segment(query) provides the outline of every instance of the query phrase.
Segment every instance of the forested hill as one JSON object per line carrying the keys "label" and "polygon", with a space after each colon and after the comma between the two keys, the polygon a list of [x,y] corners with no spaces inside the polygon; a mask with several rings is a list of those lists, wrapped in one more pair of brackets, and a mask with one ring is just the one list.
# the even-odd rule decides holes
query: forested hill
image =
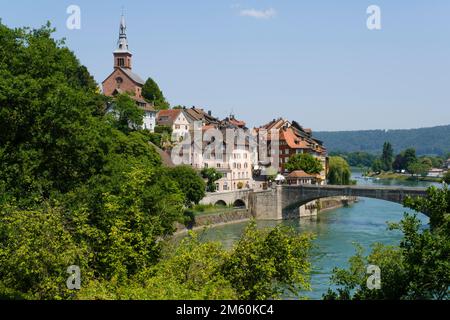
{"label": "forested hill", "polygon": [[383,144],[386,141],[391,142],[396,153],[407,148],[412,147],[416,149],[418,155],[444,155],[450,152],[450,125],[427,128],[400,130],[376,130],[354,131],[328,132],[317,132],[314,134],[318,139],[323,140],[329,152],[351,152],[362,151],[379,154],[382,150]]}

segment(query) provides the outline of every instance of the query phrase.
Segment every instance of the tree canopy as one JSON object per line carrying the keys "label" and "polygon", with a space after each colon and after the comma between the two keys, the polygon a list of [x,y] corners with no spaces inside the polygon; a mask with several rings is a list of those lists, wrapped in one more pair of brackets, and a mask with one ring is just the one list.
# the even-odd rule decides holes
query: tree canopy
{"label": "tree canopy", "polygon": [[169,104],[166,100],[163,94],[158,85],[152,78],[148,78],[145,83],[142,89],[142,95],[146,101],[147,101],[154,104],[156,110],[164,110],[169,109],[170,105]]}
{"label": "tree canopy", "polygon": [[341,157],[334,156],[329,158],[329,169],[327,177],[329,184],[336,185],[347,185],[351,184],[351,172],[350,167],[346,160]]}
{"label": "tree canopy", "polygon": [[[379,243],[374,245],[370,254],[366,258],[360,246],[356,255],[349,259],[350,269],[335,269],[332,282],[339,287],[335,291],[331,290],[323,297],[327,299],[356,300],[375,300],[436,299],[441,300],[450,298],[450,262],[448,258],[450,254],[450,190],[446,187],[442,189],[430,187],[425,198],[409,198],[405,200],[405,206],[414,210],[427,212],[430,216],[430,228],[423,229],[420,222],[415,215],[406,214],[403,220],[399,223],[390,224],[389,229],[401,230],[403,237],[398,246],[387,246]],[[366,271],[369,264],[378,266],[381,271],[381,289],[371,290],[367,285],[368,275]]]}
{"label": "tree canopy", "polygon": [[289,171],[302,170],[309,174],[320,174],[323,170],[322,164],[319,159],[308,153],[304,153],[300,154],[297,154],[289,158],[288,162],[286,163],[285,168]]}

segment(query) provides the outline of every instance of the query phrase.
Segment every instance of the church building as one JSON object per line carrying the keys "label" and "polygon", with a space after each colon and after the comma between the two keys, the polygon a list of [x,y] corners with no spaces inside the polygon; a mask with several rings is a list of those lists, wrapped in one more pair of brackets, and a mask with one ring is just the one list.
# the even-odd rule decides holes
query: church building
{"label": "church building", "polygon": [[113,53],[114,59],[114,70],[102,83],[103,91],[104,95],[112,97],[116,96],[118,94],[129,93],[131,97],[141,109],[143,109],[145,113],[143,121],[143,128],[153,132],[156,124],[156,115],[157,113],[152,105],[144,100],[142,93],[142,88],[145,82],[143,79],[132,71],[132,54],[129,50],[128,42],[126,32],[126,25],[124,16],[122,14],[120,25],[119,38],[116,49]]}

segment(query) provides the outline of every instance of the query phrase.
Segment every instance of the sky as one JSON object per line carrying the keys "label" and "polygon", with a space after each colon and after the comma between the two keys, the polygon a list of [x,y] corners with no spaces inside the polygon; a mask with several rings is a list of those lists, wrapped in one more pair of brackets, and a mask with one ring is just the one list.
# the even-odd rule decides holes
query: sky
{"label": "sky", "polygon": [[[133,71],[143,78],[151,77],[157,81],[171,105],[197,106],[212,111],[214,115],[223,118],[231,113],[251,126],[259,126],[279,117],[293,120],[316,131],[375,129],[405,129],[450,124],[450,0],[346,0],[342,1],[330,0],[299,1],[295,0],[127,0],[70,0],[11,1],[1,0],[0,5],[0,19],[10,27],[39,27],[49,20],[56,29],[55,38],[66,38],[66,44],[88,68],[99,84],[114,70],[112,52],[116,46],[122,9],[127,22],[129,46],[133,54]],[[369,16],[366,9],[371,5],[378,5],[381,15],[381,30],[369,30],[366,23]],[[80,7],[81,28],[71,30],[65,25],[69,15],[66,10],[72,4]]]}

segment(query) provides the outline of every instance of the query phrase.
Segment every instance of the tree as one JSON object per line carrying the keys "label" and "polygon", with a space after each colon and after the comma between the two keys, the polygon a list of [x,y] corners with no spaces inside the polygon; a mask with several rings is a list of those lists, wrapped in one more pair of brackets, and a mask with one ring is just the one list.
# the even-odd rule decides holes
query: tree
{"label": "tree", "polygon": [[205,196],[206,185],[199,173],[189,166],[176,166],[178,167],[168,169],[169,176],[178,183],[179,189],[184,193],[186,200],[186,205],[190,206],[193,204],[198,204],[201,199]]}
{"label": "tree", "polygon": [[450,170],[448,171],[444,174],[443,181],[448,184],[450,184]]}
{"label": "tree", "polygon": [[417,161],[409,164],[407,168],[408,172],[414,175],[418,175],[416,176],[422,175],[426,175],[430,168],[427,164],[422,163],[418,161]]}
{"label": "tree", "polygon": [[383,163],[380,159],[376,159],[372,164],[372,171],[377,172],[381,172],[383,168]]}
{"label": "tree", "polygon": [[410,148],[405,150],[396,156],[396,158],[393,164],[393,168],[396,170],[407,170],[410,165],[416,162],[417,162],[416,150],[412,148]]}
{"label": "tree", "polygon": [[246,229],[243,235],[234,247],[232,252],[221,268],[221,272],[229,281],[237,293],[238,299],[256,300],[275,299],[279,298],[281,294],[287,290],[297,296],[299,291],[309,289],[309,276],[310,268],[309,257],[312,237],[308,234],[298,234],[292,228],[280,227],[270,230],[257,230],[256,223],[252,222]]}
{"label": "tree", "polygon": [[315,158],[315,157],[308,153],[303,153],[301,154],[297,154],[291,157],[286,164],[285,167],[288,171],[302,170],[309,174],[320,174],[323,170],[323,166],[319,159]]}
{"label": "tree", "polygon": [[163,251],[161,260],[151,268],[146,269],[129,280],[125,285],[112,281],[91,281],[77,294],[77,298],[85,300],[114,299],[126,300],[130,299],[161,300],[200,299],[204,300],[219,299],[273,299],[278,299],[286,290],[299,297],[299,292],[310,288],[309,276],[310,272],[309,254],[311,247],[311,236],[306,234],[298,234],[293,229],[285,227],[277,227],[272,230],[267,229],[257,230],[256,225],[253,221],[245,230],[239,242],[231,249],[224,249],[220,243],[199,241],[199,234],[191,233],[177,244],[168,244]]}
{"label": "tree", "polygon": [[135,102],[131,97],[126,94],[121,94],[116,96],[111,106],[111,112],[113,125],[119,130],[125,133],[127,133],[133,130],[137,130],[141,127],[143,123],[144,111],[137,106]]}
{"label": "tree", "polygon": [[382,167],[384,171],[388,171],[392,170],[393,156],[393,150],[392,146],[390,142],[385,142],[383,148],[382,156],[381,157]]}
{"label": "tree", "polygon": [[329,158],[329,171],[327,177],[329,184],[336,185],[347,185],[351,184],[351,172],[350,167],[345,159],[341,157],[334,156]]}
{"label": "tree", "polygon": [[[332,282],[338,286],[336,292],[330,289],[324,297],[326,299],[356,300],[371,299],[377,300],[386,299],[390,300],[421,299],[450,299],[450,262],[448,258],[450,253],[450,190],[446,187],[442,189],[430,187],[425,198],[407,198],[404,205],[416,211],[427,212],[430,217],[430,229],[422,230],[420,221],[413,215],[405,214],[404,218],[400,223],[390,224],[389,228],[393,230],[399,230],[403,232],[403,237],[399,246],[386,246],[382,244],[375,244],[368,257],[364,257],[360,247],[357,254],[350,259],[350,269],[335,269]],[[381,270],[381,290],[370,290],[367,285],[368,274],[366,272],[368,264],[377,265]]]}
{"label": "tree", "polygon": [[164,110],[169,109],[170,105],[169,104],[166,100],[163,94],[158,85],[152,78],[148,78],[144,85],[142,89],[142,95],[147,102],[155,104],[154,105],[156,110]]}
{"label": "tree", "polygon": [[216,186],[215,182],[223,177],[222,173],[218,172],[213,168],[204,168],[201,172],[202,177],[207,180],[207,192],[215,192],[216,190]]}

